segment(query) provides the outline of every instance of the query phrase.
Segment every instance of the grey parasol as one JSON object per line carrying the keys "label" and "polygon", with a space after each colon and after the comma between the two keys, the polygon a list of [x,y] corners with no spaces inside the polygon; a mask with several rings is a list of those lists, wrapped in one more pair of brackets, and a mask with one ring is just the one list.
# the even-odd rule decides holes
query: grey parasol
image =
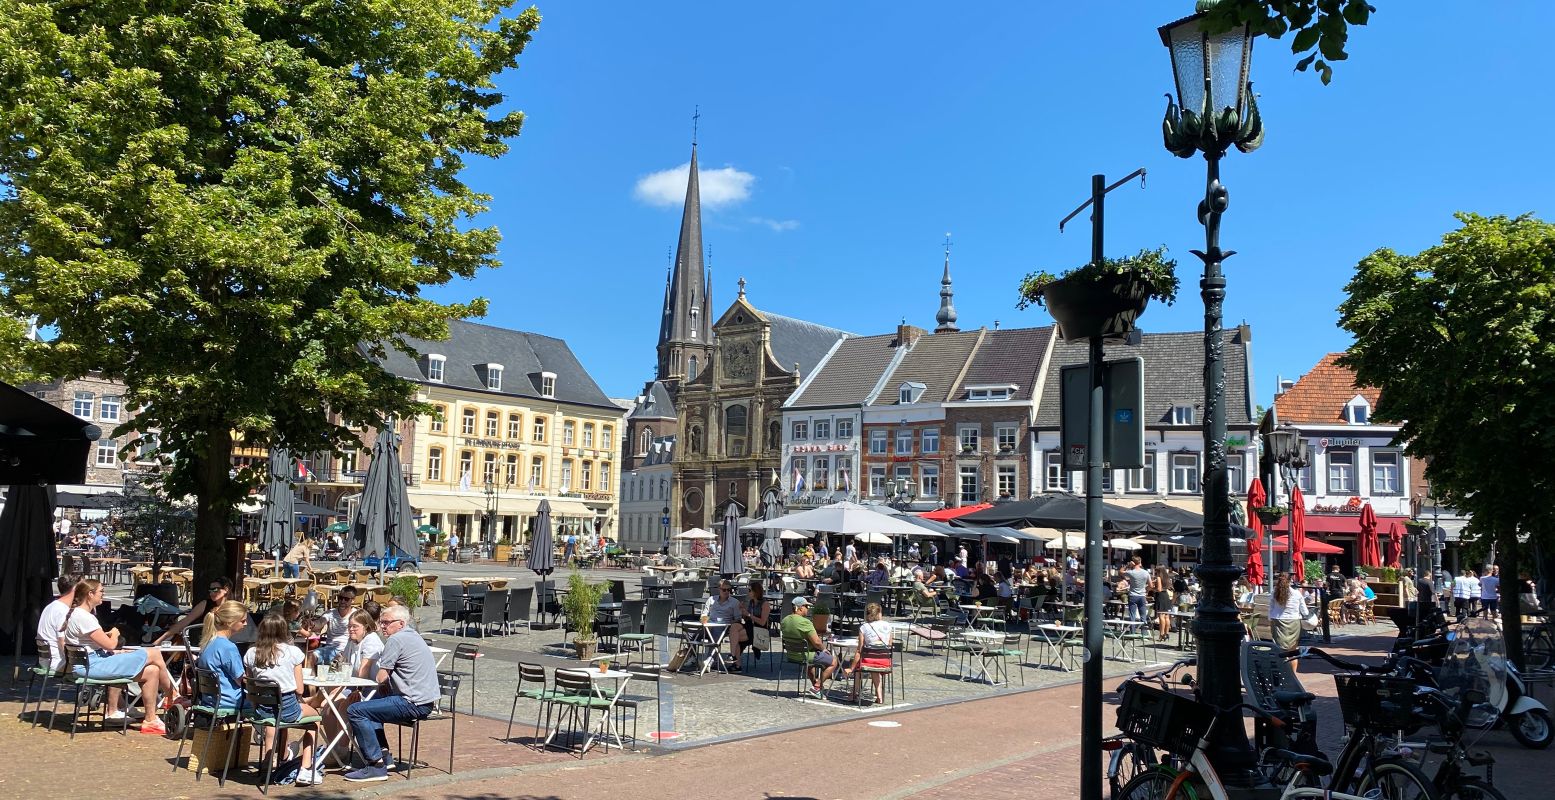
{"label": "grey parasol", "polygon": [[35,483],[10,486],[0,521],[0,629],[13,636],[17,646],[16,655],[20,655],[24,630],[31,631],[46,600],[56,593],[53,581],[58,572],[57,554],[51,525],[53,508],[49,496],[50,490]]}
{"label": "grey parasol", "polygon": [[268,553],[274,553],[290,548],[293,542],[295,515],[295,497],[289,481],[290,455],[285,448],[270,450],[264,503],[258,539],[259,549]]}
{"label": "grey parasol", "polygon": [[555,570],[555,559],[551,525],[551,508],[548,500],[542,499],[538,506],[533,528],[533,533],[527,567],[543,578]]}
{"label": "grey parasol", "polygon": [[721,533],[721,545],[720,572],[729,580],[744,570],[743,548],[740,536],[739,507],[737,503],[731,500],[727,505],[723,520],[723,529]]}
{"label": "grey parasol", "polygon": [[[779,530],[768,528],[761,545],[761,557],[763,565],[770,567],[775,565],[782,559],[783,548]],[[769,489],[764,498],[762,513],[762,520],[772,520],[783,514],[783,507],[777,491]]]}
{"label": "grey parasol", "polygon": [[392,421],[381,428],[374,443],[372,459],[365,477],[360,507],[352,528],[353,547],[359,556],[377,556],[381,567],[383,557],[397,550],[407,556],[414,553],[415,532],[398,453],[399,438]]}

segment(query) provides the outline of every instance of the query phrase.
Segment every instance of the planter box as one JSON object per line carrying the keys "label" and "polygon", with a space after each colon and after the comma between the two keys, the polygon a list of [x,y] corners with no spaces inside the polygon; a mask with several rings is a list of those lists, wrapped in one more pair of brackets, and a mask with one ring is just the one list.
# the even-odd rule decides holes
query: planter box
{"label": "planter box", "polygon": [[508,561],[512,552],[512,546],[507,544],[498,544],[494,546],[493,560],[498,562],[505,563]]}
{"label": "planter box", "polygon": [[1144,310],[1149,301],[1149,287],[1134,275],[1109,275],[1087,280],[1061,279],[1049,285],[1044,291],[1044,303],[1058,325],[1063,338],[1072,341],[1097,337],[1112,338],[1124,336],[1134,328],[1134,322]]}
{"label": "planter box", "polygon": [[1402,607],[1403,588],[1399,582],[1386,583],[1373,581],[1368,578],[1368,584],[1376,594],[1376,599],[1373,607]]}
{"label": "planter box", "polygon": [[[241,770],[248,762],[251,741],[246,728],[230,724],[217,727],[213,733],[208,733],[204,727],[196,727],[193,732],[186,767],[191,772],[199,772],[202,768],[208,772],[218,772],[229,766]],[[238,735],[238,741],[232,752],[232,760],[229,765],[226,761],[232,735]],[[206,738],[210,738],[208,764],[202,764],[200,758],[206,747]]]}

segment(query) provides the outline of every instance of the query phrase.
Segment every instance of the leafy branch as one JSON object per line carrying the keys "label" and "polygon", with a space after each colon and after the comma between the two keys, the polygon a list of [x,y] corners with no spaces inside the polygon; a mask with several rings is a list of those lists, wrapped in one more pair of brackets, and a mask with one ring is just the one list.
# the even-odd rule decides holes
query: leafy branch
{"label": "leafy branch", "polygon": [[1376,8],[1363,0],[1221,0],[1208,8],[1204,28],[1212,35],[1246,23],[1255,35],[1260,34],[1279,40],[1288,32],[1294,32],[1290,48],[1294,54],[1308,54],[1296,62],[1296,71],[1313,70],[1326,86],[1332,79],[1332,63],[1348,59],[1346,48],[1350,26],[1365,26]]}

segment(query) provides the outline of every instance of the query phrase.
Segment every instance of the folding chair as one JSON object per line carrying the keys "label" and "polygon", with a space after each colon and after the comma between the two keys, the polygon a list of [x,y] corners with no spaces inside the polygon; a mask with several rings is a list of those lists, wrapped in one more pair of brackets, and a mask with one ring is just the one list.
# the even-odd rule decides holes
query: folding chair
{"label": "folding chair", "polygon": [[[281,706],[281,689],[273,681],[255,680],[248,683],[247,695],[250,706],[239,716],[242,722],[256,729],[272,728],[275,735],[271,737],[272,745],[266,750],[262,743],[260,758],[264,766],[260,792],[266,793],[281,751],[281,733],[285,730],[311,728],[322,721],[322,716],[316,714],[303,716],[292,722],[279,721],[279,710]],[[239,732],[235,731],[229,742],[228,762],[232,761],[232,753],[237,743]]]}
{"label": "folding chair", "polygon": [[[569,718],[573,726],[577,725],[581,713],[582,721],[581,728],[586,744],[589,734],[592,714],[597,709],[603,714],[610,714],[611,700],[595,692],[591,679],[585,671],[557,669],[554,673],[554,690],[548,699],[551,706]],[[559,715],[556,728],[548,737],[546,744],[561,730],[561,720]],[[585,751],[580,747],[579,758],[583,758]],[[577,728],[569,728],[569,733]],[[608,738],[605,743],[608,749]]]}
{"label": "folding chair", "polygon": [[[76,691],[70,738],[74,738],[81,716],[83,704],[87,702],[87,687],[114,687],[127,688],[135,682],[130,678],[92,678],[88,651],[85,647],[66,644],[65,649],[65,668],[56,684],[56,697],[50,720],[51,729],[64,688],[72,685]],[[106,731],[108,710],[106,702],[102,706],[103,727]],[[129,715],[125,714],[121,734],[126,734],[129,726]],[[87,712],[88,720],[91,713],[89,704]],[[75,672],[78,667],[82,671],[79,676]]]}
{"label": "folding chair", "polygon": [[[895,655],[894,646],[878,647],[866,646],[862,649],[860,669],[854,673],[854,683],[855,705],[861,707],[864,687],[863,676],[882,675],[883,691],[889,698],[890,707],[894,710],[895,698],[894,673]],[[862,659],[878,659],[883,658],[891,662],[885,666],[867,666],[862,664]]]}

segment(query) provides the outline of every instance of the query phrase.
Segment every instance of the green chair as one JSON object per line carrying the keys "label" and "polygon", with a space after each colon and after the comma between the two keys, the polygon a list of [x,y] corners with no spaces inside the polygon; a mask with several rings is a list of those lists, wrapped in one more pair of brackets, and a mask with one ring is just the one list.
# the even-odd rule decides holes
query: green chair
{"label": "green chair", "polygon": [[[554,672],[554,690],[547,702],[558,711],[556,728],[547,738],[546,745],[560,732],[564,715],[569,721],[569,747],[571,739],[570,731],[582,729],[585,741],[584,746],[579,748],[579,758],[583,758],[589,735],[591,719],[594,711],[607,715],[611,713],[612,705],[610,698],[602,696],[595,689],[592,681],[585,671],[558,669]],[[604,743],[608,751],[609,741],[607,736]]]}
{"label": "green chair", "polygon": [[[209,769],[209,748],[217,727],[225,723],[236,721],[239,713],[237,708],[223,708],[219,706],[220,690],[220,678],[212,671],[191,666],[195,671],[196,699],[202,701],[206,698],[212,698],[211,703],[197,702],[189,708],[189,721],[185,726],[173,764],[174,773],[179,767],[185,744],[189,742],[198,721],[205,720],[206,741],[200,757],[200,768],[195,769],[195,781],[199,781],[201,769]],[[225,765],[218,786],[224,786],[230,764],[230,759]]]}
{"label": "green chair", "polygon": [[[520,699],[530,699],[538,701],[541,705],[537,712],[535,723],[533,741],[540,742],[541,719],[545,718],[549,728],[549,701],[553,689],[547,687],[545,669],[542,665],[525,662],[518,662],[519,680],[516,686],[507,733],[504,738],[510,740],[513,724],[516,718],[516,709]],[[532,688],[525,688],[527,683]]]}
{"label": "green chair", "polygon": [[27,707],[32,701],[32,686],[41,684],[38,692],[37,705],[33,712],[32,727],[36,727],[41,716],[41,708],[51,679],[57,679],[61,676],[53,669],[51,663],[52,656],[49,644],[44,638],[35,638],[35,646],[37,654],[37,660],[35,664],[27,668],[28,683],[19,717],[26,714]]}
{"label": "green chair", "polygon": [[[279,710],[281,706],[281,690],[275,682],[261,680],[250,680],[247,691],[248,706],[241,714],[238,720],[256,729],[271,728],[275,734],[268,752],[262,745],[260,757],[264,767],[260,792],[267,793],[274,768],[279,759],[281,733],[285,730],[311,728],[322,721],[322,716],[316,714],[303,716],[293,722],[284,722],[279,720]],[[241,731],[236,731],[230,740],[228,758],[229,764]]]}
{"label": "green chair", "polygon": [[[105,689],[112,687],[127,688],[135,682],[130,678],[92,678],[89,651],[84,647],[76,645],[65,645],[66,662],[65,669],[56,685],[56,697],[50,720],[51,728],[59,705],[63,691],[68,686],[74,686],[76,693],[70,735],[73,740],[80,720],[83,706],[87,701],[87,689],[98,687]],[[106,730],[108,709],[106,701],[102,706],[103,725]],[[125,714],[121,735],[126,734],[129,726],[129,715]],[[89,718],[91,710],[88,704],[86,712]],[[81,670],[81,675],[76,674],[77,667]]]}
{"label": "green chair", "polygon": [[1006,632],[1001,644],[990,648],[984,652],[983,657],[985,661],[993,661],[996,665],[997,672],[1003,675],[1003,683],[1009,684],[1009,665],[1013,660],[1020,672],[1021,686],[1025,686],[1024,673],[1024,659],[1026,650],[1021,641],[1021,634],[1017,632]]}
{"label": "green chair", "polygon": [[803,695],[809,678],[808,672],[816,654],[811,650],[808,642],[800,638],[792,638],[784,636],[782,642],[784,656],[774,673],[774,677],[781,691],[781,683],[784,666],[789,664],[798,665],[795,688],[795,695]]}

